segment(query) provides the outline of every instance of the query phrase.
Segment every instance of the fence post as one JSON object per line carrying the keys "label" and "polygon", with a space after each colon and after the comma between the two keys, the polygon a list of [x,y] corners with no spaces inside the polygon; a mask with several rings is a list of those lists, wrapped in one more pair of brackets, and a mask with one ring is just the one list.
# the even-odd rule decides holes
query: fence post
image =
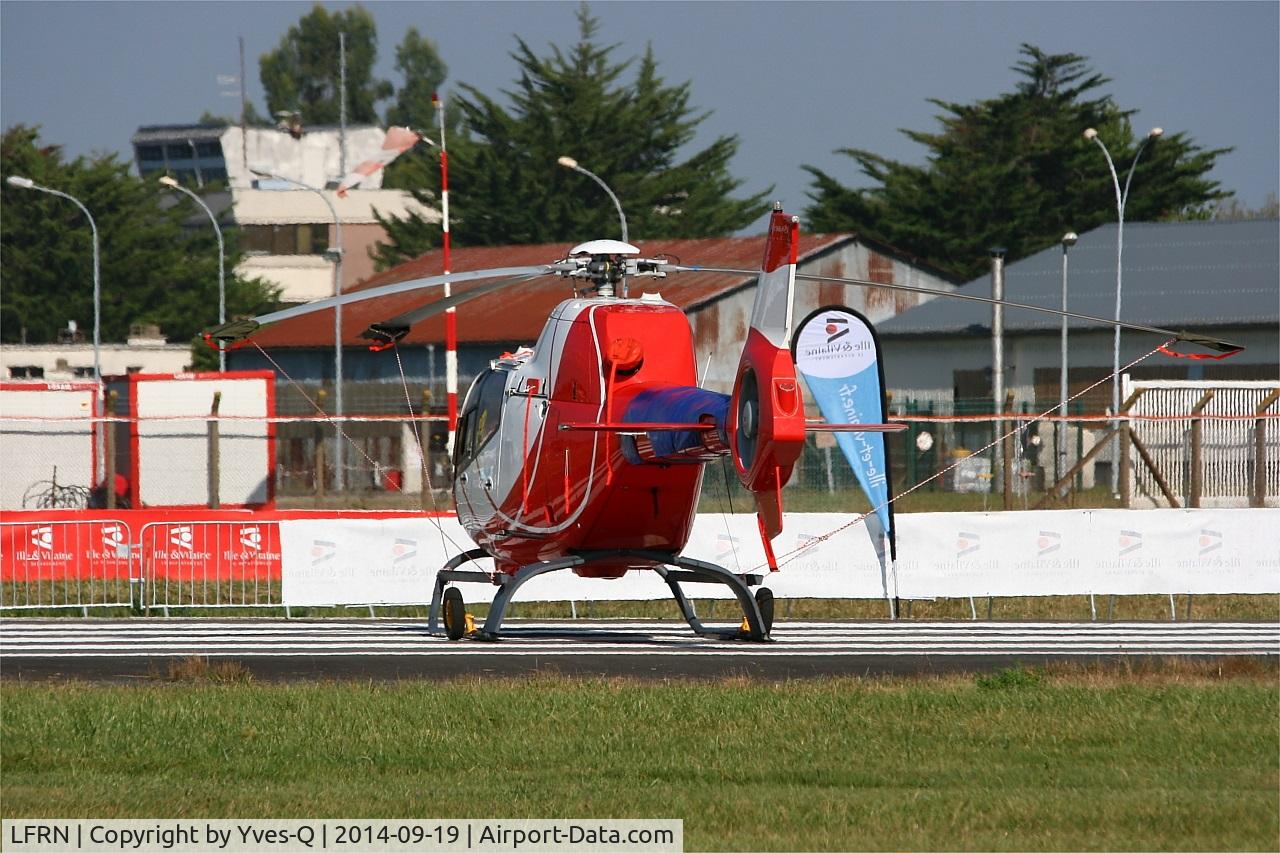
{"label": "fence post", "polygon": [[317,507],[322,504],[325,493],[325,469],[326,465],[325,442],[323,438],[318,438],[315,443],[315,498]]}
{"label": "fence post", "polygon": [[[1075,424],[1076,440],[1076,456],[1077,460],[1084,458],[1083,440],[1084,424],[1077,420]],[[1075,478],[1074,488],[1072,494],[1083,489],[1083,466],[1079,466]],[[1083,414],[1083,401],[1077,401],[1075,414],[1079,415]]]}
{"label": "fence post", "polygon": [[1203,437],[1202,420],[1199,416],[1208,403],[1212,400],[1215,392],[1211,389],[1206,392],[1192,410],[1191,435],[1191,463],[1188,506],[1195,508],[1200,507],[1203,487],[1203,462],[1202,447]]}
{"label": "fence post", "polygon": [[113,512],[117,507],[117,499],[115,487],[116,470],[116,448],[115,421],[110,419],[114,414],[118,395],[118,391],[112,390],[106,394],[106,410],[103,414],[108,418],[102,422],[101,427],[104,431],[103,440],[105,460],[105,475],[106,509]]}
{"label": "fence post", "polygon": [[[1130,466],[1131,446],[1135,440],[1129,419],[1125,418],[1120,424],[1121,433],[1120,450],[1116,463],[1119,467],[1119,477],[1122,506],[1128,508],[1132,501],[1132,479]],[[1136,389],[1128,397],[1121,406],[1118,415],[1127,415],[1138,398],[1144,393],[1146,389]],[[1153,474],[1159,479],[1159,474],[1153,470]]]}
{"label": "fence post", "polygon": [[1263,399],[1254,412],[1258,416],[1254,425],[1254,458],[1253,487],[1251,499],[1251,507],[1265,507],[1267,466],[1266,453],[1266,421],[1262,416],[1266,411],[1280,396],[1280,389],[1275,389]]}
{"label": "fence post", "polygon": [[214,391],[207,431],[208,437],[208,505],[210,509],[220,509],[220,426],[218,418],[221,396],[221,391]]}
{"label": "fence post", "polygon": [[[915,487],[917,480],[917,469],[916,446],[917,422],[911,421],[908,425],[904,449],[906,482],[908,488]],[[917,406],[915,400],[908,400],[906,406],[906,413],[910,415],[917,414]]]}
{"label": "fence post", "polygon": [[[1006,428],[1008,421],[1001,420],[996,423],[1001,435],[1002,489],[1003,509],[1007,511],[1013,509],[1013,486],[1012,482],[1013,470],[1013,453],[1012,440]],[[1013,393],[1009,391],[1006,395],[1001,412],[1006,413],[1012,408],[1013,400]]]}
{"label": "fence post", "polygon": [[433,507],[433,501],[431,475],[431,422],[429,418],[429,409],[432,390],[428,387],[423,389],[421,410],[423,417],[420,442],[421,460],[421,471],[420,505],[424,512]]}
{"label": "fence post", "polygon": [[1120,426],[1121,433],[1120,450],[1116,462],[1119,467],[1119,478],[1121,505],[1126,508],[1130,507],[1132,502],[1132,476],[1129,461],[1133,436],[1129,422],[1125,419]]}
{"label": "fence post", "polygon": [[[315,489],[316,507],[321,506],[325,493],[326,453],[324,448],[326,441],[322,426],[317,423],[315,433],[315,476],[314,481]],[[327,393],[324,388],[319,388],[316,395],[317,407],[323,411],[324,403]]]}

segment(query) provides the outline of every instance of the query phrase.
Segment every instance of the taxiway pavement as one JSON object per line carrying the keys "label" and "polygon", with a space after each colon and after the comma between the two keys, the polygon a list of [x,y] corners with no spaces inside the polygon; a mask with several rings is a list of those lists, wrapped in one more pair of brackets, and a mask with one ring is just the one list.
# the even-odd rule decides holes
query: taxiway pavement
{"label": "taxiway pavement", "polygon": [[651,678],[744,675],[781,679],[827,675],[890,674],[988,670],[1017,664],[1150,657],[1280,656],[1280,623],[1140,622],[922,622],[906,621],[824,622],[784,621],[775,625],[771,643],[755,643],[698,638],[682,623],[621,621],[510,622],[500,642],[451,641],[428,634],[424,623],[408,620],[147,619],[97,620],[7,618],[0,620],[0,677],[27,679],[71,678],[113,681],[165,676],[170,661],[194,656],[237,661],[262,679],[367,678],[377,679],[515,676],[544,671]]}

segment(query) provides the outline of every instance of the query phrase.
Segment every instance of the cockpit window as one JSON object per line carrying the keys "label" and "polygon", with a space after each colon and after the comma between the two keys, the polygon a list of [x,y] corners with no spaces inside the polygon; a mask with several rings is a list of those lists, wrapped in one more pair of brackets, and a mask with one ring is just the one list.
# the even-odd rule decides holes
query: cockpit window
{"label": "cockpit window", "polygon": [[498,430],[501,418],[501,407],[504,399],[507,375],[502,371],[490,370],[478,376],[467,395],[458,424],[457,443],[455,458],[455,468],[460,469],[470,462]]}

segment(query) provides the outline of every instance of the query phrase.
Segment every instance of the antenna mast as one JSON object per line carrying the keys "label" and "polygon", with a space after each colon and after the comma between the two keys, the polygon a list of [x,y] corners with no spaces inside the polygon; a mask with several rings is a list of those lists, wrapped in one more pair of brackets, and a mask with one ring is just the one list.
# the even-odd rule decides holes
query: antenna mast
{"label": "antenna mast", "polygon": [[340,109],[339,134],[339,173],[340,179],[347,174],[345,138],[346,132],[346,99],[347,95],[346,74],[345,32],[339,32],[340,67],[339,101]]}

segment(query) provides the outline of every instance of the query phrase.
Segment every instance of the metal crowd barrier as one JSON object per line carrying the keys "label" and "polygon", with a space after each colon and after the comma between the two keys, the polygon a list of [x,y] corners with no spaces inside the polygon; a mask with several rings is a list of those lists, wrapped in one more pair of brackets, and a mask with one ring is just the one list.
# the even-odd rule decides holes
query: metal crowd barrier
{"label": "metal crowd barrier", "polygon": [[146,587],[146,609],[158,608],[167,615],[171,608],[225,608],[284,607],[282,595],[279,523],[272,521],[176,521],[147,523],[141,530],[141,564]]}
{"label": "metal crowd barrier", "polygon": [[138,551],[127,525],[113,520],[80,520],[76,521],[0,522],[0,610],[79,609],[87,616],[90,608],[117,607],[137,607],[141,600],[142,574]]}

